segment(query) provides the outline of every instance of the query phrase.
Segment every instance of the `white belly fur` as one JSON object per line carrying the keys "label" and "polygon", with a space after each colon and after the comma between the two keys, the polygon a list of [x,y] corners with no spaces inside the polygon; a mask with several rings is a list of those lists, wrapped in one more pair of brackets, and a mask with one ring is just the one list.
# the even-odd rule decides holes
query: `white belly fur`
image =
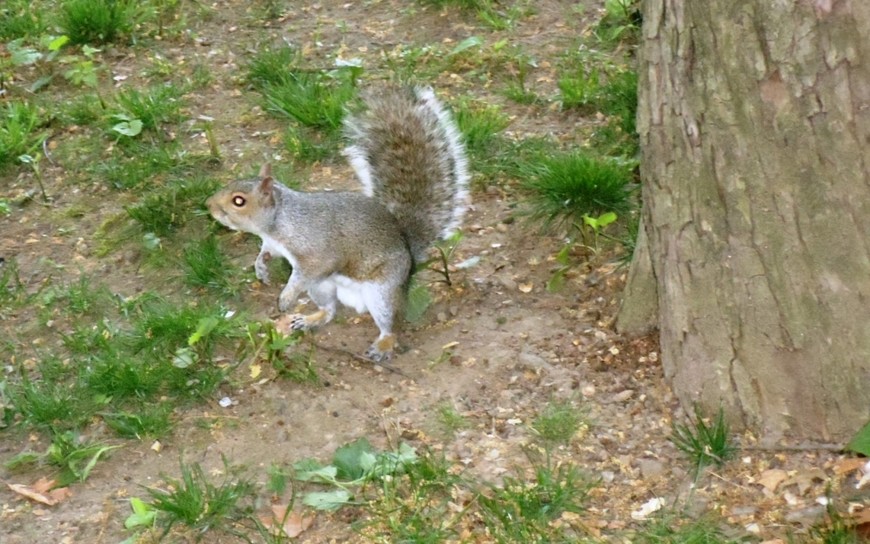
{"label": "white belly fur", "polygon": [[333,283],[336,289],[336,295],[339,301],[344,305],[354,309],[357,313],[366,313],[369,311],[365,303],[364,292],[373,288],[373,285],[369,282],[361,282],[353,280],[345,276],[336,274],[324,281]]}

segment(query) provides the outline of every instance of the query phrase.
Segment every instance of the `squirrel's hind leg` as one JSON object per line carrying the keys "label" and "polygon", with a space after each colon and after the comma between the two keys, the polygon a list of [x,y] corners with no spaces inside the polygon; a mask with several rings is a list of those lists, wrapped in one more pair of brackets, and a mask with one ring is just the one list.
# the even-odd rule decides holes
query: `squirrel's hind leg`
{"label": "squirrel's hind leg", "polygon": [[290,327],[294,330],[308,330],[325,324],[332,320],[335,315],[337,303],[336,294],[336,287],[334,283],[330,281],[323,281],[309,288],[308,294],[311,299],[318,307],[318,311],[307,315],[301,314],[295,314],[290,316]]}
{"label": "squirrel's hind leg", "polygon": [[379,329],[380,335],[366,351],[365,356],[375,361],[386,361],[391,358],[397,343],[396,335],[392,331],[393,324],[396,316],[396,310],[403,304],[402,286],[375,284],[367,284],[363,290],[362,294],[368,310]]}

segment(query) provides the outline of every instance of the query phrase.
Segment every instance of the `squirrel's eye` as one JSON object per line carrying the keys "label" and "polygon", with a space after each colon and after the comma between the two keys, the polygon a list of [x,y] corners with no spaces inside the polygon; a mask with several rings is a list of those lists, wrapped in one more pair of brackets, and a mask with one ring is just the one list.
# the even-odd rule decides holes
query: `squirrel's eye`
{"label": "squirrel's eye", "polygon": [[242,207],[245,205],[246,201],[245,197],[239,196],[237,195],[232,198],[232,202],[234,206],[238,207]]}

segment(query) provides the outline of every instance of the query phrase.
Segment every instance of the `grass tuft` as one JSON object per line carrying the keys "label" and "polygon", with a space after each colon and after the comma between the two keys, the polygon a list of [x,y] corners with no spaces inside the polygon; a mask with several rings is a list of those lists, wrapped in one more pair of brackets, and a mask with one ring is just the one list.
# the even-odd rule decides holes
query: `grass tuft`
{"label": "grass tuft", "polygon": [[69,37],[70,43],[79,45],[88,44],[95,45],[119,41],[131,33],[136,23],[138,1],[132,0],[67,0],[61,5],[59,23],[65,35]]}
{"label": "grass tuft", "polygon": [[632,195],[634,188],[634,162],[597,157],[577,152],[557,154],[527,163],[523,168],[526,178],[522,185],[530,194],[527,200],[528,212],[531,220],[542,222],[545,228],[561,228],[566,225],[582,225],[583,215],[595,217],[607,212],[614,212],[621,215],[631,210],[634,206]]}
{"label": "grass tuft", "polygon": [[168,236],[180,228],[196,215],[197,210],[205,210],[205,200],[214,193],[221,183],[213,178],[195,177],[173,182],[163,188],[151,190],[138,204],[125,208],[129,217],[134,220],[144,233],[152,233],[162,237]]}
{"label": "grass tuft", "polygon": [[268,111],[278,116],[290,118],[303,126],[320,129],[330,133],[338,132],[342,124],[346,105],[356,95],[356,82],[351,69],[332,72],[312,72],[298,71],[290,72],[281,82],[268,84],[262,89]]}
{"label": "grass tuft", "polygon": [[0,169],[19,162],[19,156],[31,154],[41,144],[46,136],[39,131],[41,120],[37,107],[27,102],[10,101],[0,108]]}
{"label": "grass tuft", "polygon": [[554,467],[549,464],[537,463],[535,467],[535,479],[530,482],[511,477],[505,477],[503,487],[492,487],[478,498],[484,521],[499,543],[528,542],[545,542],[554,536],[554,529],[550,524],[566,512],[578,513],[583,510],[590,490],[594,486],[576,465],[562,464]]}
{"label": "grass tuft", "polygon": [[690,519],[679,516],[670,511],[652,519],[648,522],[633,535],[631,541],[637,544],[736,544],[744,541],[728,538],[723,532],[714,516],[706,516],[696,519]]}
{"label": "grass tuft", "polygon": [[178,124],[184,120],[181,110],[184,104],[182,100],[183,91],[175,85],[157,85],[143,91],[133,88],[126,89],[118,94],[117,101],[124,113],[130,118],[139,120],[144,130],[158,131],[163,125]]}
{"label": "grass tuft", "polygon": [[230,287],[229,276],[230,267],[227,259],[214,235],[210,235],[203,239],[189,244],[184,248],[183,257],[185,276],[185,282],[189,285],[195,287],[206,287],[225,292]]}
{"label": "grass tuft", "polygon": [[555,443],[566,444],[570,442],[581,428],[588,425],[585,419],[583,410],[576,407],[569,401],[550,401],[538,415],[532,423],[532,428],[545,443],[551,444]]}
{"label": "grass tuft", "polygon": [[32,0],[5,0],[0,12],[0,39],[4,42],[22,38],[29,38],[42,35],[48,28],[44,10],[34,9]]}
{"label": "grass tuft", "polygon": [[669,438],[676,448],[688,456],[694,466],[697,474],[704,467],[710,465],[721,466],[736,455],[737,449],[732,440],[730,430],[721,407],[711,424],[706,422],[699,408],[695,407],[695,417],[688,425],[673,423],[672,428],[672,433]]}
{"label": "grass tuft", "polygon": [[158,512],[158,523],[164,527],[164,537],[175,524],[181,524],[201,534],[211,531],[223,531],[233,534],[237,533],[234,523],[247,518],[252,514],[255,486],[250,480],[238,476],[238,469],[229,466],[224,458],[223,477],[221,482],[216,484],[210,481],[198,463],[188,464],[181,463],[181,479],[165,478],[167,490],[149,488],[148,492],[151,498],[150,507]]}

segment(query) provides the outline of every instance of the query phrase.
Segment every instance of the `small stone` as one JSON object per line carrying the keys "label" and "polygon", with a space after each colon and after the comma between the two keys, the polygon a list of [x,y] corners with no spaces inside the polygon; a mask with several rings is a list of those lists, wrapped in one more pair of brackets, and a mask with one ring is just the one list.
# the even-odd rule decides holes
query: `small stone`
{"label": "small stone", "polygon": [[648,458],[642,458],[637,461],[637,465],[643,478],[648,480],[657,478],[661,476],[665,473],[665,467],[663,463],[657,460]]}
{"label": "small stone", "polygon": [[635,392],[634,390],[627,389],[615,394],[612,399],[612,402],[617,403],[621,403],[625,402],[631,398]]}

